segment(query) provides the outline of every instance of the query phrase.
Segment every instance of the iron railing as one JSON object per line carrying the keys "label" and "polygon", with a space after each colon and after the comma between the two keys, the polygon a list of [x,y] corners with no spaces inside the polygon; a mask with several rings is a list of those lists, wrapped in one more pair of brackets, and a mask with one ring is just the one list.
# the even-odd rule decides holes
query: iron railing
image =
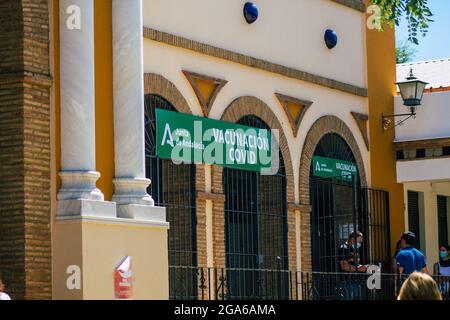
{"label": "iron railing", "polygon": [[[375,275],[359,273],[332,273],[310,272],[301,272],[300,282],[302,293],[301,295],[303,300],[396,300],[401,287],[401,285],[407,277],[401,277],[397,274],[390,274],[382,273]],[[442,276],[432,276],[436,282],[444,300],[450,300],[450,277]]]}
{"label": "iron railing", "polygon": [[[298,294],[299,290],[292,291],[293,288],[297,288],[298,278],[298,273],[285,270],[255,269],[220,268],[171,266],[169,268],[170,277],[177,284],[170,291],[170,299],[173,300],[299,300]],[[238,283],[235,279],[239,279]]]}
{"label": "iron railing", "polygon": [[[169,268],[176,285],[171,291],[170,299],[175,300],[396,300],[400,286],[399,276],[395,274],[377,274],[377,278],[370,274],[310,272],[280,270],[260,269],[207,268],[203,267],[187,267],[175,266]],[[450,277],[438,276],[433,276],[438,285],[445,300],[450,300]],[[230,274],[233,274],[233,279],[240,278],[239,285],[230,285],[228,279]]]}
{"label": "iron railing", "polygon": [[[311,272],[301,272],[301,278],[300,282],[302,294],[301,295],[303,300],[392,300],[396,299],[399,286],[397,285],[398,281],[397,275],[393,274],[379,274],[379,282],[371,281],[368,274],[356,273],[333,273]],[[372,285],[373,290],[367,285]]]}

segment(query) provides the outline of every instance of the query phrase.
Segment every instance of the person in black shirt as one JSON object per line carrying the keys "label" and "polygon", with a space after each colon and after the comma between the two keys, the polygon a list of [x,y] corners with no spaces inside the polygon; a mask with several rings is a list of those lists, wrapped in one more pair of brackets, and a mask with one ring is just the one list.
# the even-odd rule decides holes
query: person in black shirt
{"label": "person in black shirt", "polygon": [[359,231],[350,233],[347,241],[340,246],[338,250],[338,254],[339,272],[351,272],[355,273],[357,272],[366,273],[366,267],[360,264],[360,250],[363,240],[363,234]]}
{"label": "person in black shirt", "polygon": [[340,245],[338,249],[338,263],[339,271],[347,274],[340,274],[341,282],[340,289],[343,290],[342,297],[347,300],[362,300],[365,296],[365,277],[361,275],[367,271],[367,267],[361,264],[360,251],[363,241],[363,234],[359,231],[351,233],[348,238],[347,241]]}

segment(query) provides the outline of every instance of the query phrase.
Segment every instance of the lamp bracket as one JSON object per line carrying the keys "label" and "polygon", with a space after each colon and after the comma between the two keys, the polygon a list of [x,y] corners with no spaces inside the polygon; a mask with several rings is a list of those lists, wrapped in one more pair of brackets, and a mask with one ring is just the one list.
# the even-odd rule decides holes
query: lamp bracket
{"label": "lamp bracket", "polygon": [[[394,129],[395,127],[403,125],[408,119],[417,117],[416,116],[416,111],[411,111],[413,112],[403,114],[399,114],[387,115],[382,114],[382,123],[383,131],[388,131],[386,130]],[[403,119],[396,121],[394,120],[398,117],[403,117]]]}

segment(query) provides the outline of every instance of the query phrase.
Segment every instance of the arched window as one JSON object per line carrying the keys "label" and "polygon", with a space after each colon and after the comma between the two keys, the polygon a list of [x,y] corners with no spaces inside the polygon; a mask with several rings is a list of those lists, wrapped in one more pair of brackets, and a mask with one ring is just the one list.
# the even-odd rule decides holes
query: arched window
{"label": "arched window", "polygon": [[[276,270],[288,270],[288,265],[286,176],[283,160],[280,152],[280,167],[278,173],[274,175],[262,175],[256,172],[225,168],[223,174],[223,180],[225,196],[225,225],[226,259],[229,298],[241,298],[245,299],[270,297],[275,298],[278,294],[287,295],[287,282],[284,277],[281,285],[279,281],[283,275]],[[264,122],[255,116],[242,117],[238,123],[243,125],[270,130]]]}
{"label": "arched window", "polygon": [[[358,218],[355,219],[354,204],[354,196],[353,192],[360,192],[360,187],[358,182],[358,190],[354,190],[352,182],[339,180],[335,178],[325,178],[314,177],[313,172],[313,167],[311,164],[310,183],[310,194],[312,207],[311,224],[311,241],[313,270],[323,272],[335,272],[340,271],[338,267],[338,248],[347,239],[349,234],[356,229],[361,229],[358,225]],[[356,163],[352,150],[342,137],[334,133],[323,135],[316,148],[313,156],[317,156]]]}
{"label": "arched window", "polygon": [[152,195],[156,205],[165,207],[167,219],[170,224],[168,245],[169,251],[169,285],[171,298],[178,298],[191,299],[196,297],[197,279],[194,268],[197,264],[196,239],[195,165],[191,164],[175,165],[171,160],[159,158],[156,154],[156,123],[155,110],[158,108],[173,111],[177,110],[165,99],[157,95],[145,95],[145,141],[146,175],[152,181],[147,192]]}

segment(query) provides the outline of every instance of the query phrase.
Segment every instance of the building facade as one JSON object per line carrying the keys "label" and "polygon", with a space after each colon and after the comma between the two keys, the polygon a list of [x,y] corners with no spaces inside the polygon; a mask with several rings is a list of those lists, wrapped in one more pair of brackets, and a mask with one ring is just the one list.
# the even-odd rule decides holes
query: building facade
{"label": "building facade", "polygon": [[[411,230],[416,234],[418,242],[417,246],[425,253],[430,270],[433,264],[438,261],[439,246],[448,244],[450,202],[449,163],[448,157],[450,153],[448,119],[447,109],[450,99],[450,59],[444,59],[403,64],[397,66],[398,80],[402,81],[410,70],[418,77],[429,83],[426,88],[422,103],[417,112],[416,118],[397,129],[395,144],[397,152],[397,175],[398,181],[404,184],[405,200],[405,228]],[[398,113],[403,107],[399,97],[395,97],[395,109]]]}
{"label": "building facade", "polygon": [[[216,289],[227,284],[223,293],[232,298],[272,297],[275,292],[285,298],[293,297],[288,278],[281,277],[276,285],[266,284],[274,271],[336,272],[336,248],[352,231],[359,228],[366,234],[366,261],[376,264],[388,261],[396,239],[404,228],[403,187],[396,182],[393,131],[383,132],[381,124],[382,113],[392,113],[395,88],[395,55],[393,30],[382,32],[367,29],[366,4],[360,1],[303,0],[278,3],[255,1],[258,12],[243,10],[246,1],[232,2],[197,0],[193,3],[173,0],[94,0],[42,0],[38,6],[43,36],[35,40],[36,34],[26,22],[26,0],[17,6],[6,6],[17,14],[19,38],[10,36],[11,48],[19,51],[17,63],[8,68],[9,51],[2,52],[2,93],[10,100],[10,83],[17,83],[17,107],[8,99],[2,111],[2,148],[9,148],[11,116],[15,121],[24,161],[13,171],[15,156],[3,164],[0,186],[4,186],[2,225],[12,225],[11,218],[17,211],[17,231],[2,231],[1,242],[19,244],[21,257],[14,256],[2,246],[1,268],[7,270],[14,295],[25,298],[68,298],[73,299],[114,298],[114,285],[111,274],[124,257],[133,256],[135,299],[199,297],[199,283],[212,282]],[[279,150],[280,168],[272,175],[207,163],[176,164],[158,154],[156,142],[157,110],[197,116],[274,132]],[[323,159],[355,167],[353,183],[319,175],[312,165]],[[41,263],[35,270],[43,278],[36,285],[46,288],[44,297],[32,290],[37,277],[27,265],[10,263],[19,259],[28,263]],[[70,266],[80,267],[82,283],[69,289],[66,284]],[[7,171],[13,172],[18,181],[18,199],[13,198]],[[39,47],[43,54],[27,55],[28,51],[28,44]],[[28,72],[41,82],[26,86]],[[44,59],[42,70],[26,69],[38,66],[39,59]],[[28,93],[36,85],[39,100]],[[8,75],[20,71],[19,81]],[[26,125],[42,126],[43,133]],[[44,115],[26,112],[27,102],[31,110]]]}

